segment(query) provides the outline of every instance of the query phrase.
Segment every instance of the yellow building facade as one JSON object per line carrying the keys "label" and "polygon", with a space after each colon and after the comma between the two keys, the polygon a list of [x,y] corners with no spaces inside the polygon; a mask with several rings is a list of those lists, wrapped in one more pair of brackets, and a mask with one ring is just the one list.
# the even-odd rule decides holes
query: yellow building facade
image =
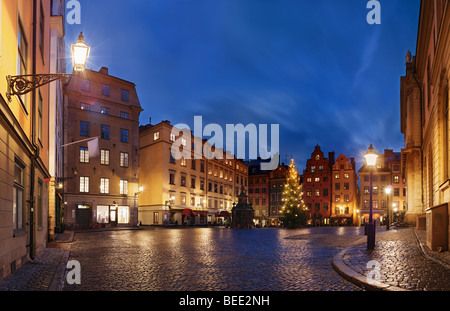
{"label": "yellow building facade", "polygon": [[4,0],[0,1],[0,279],[4,278],[41,252],[46,247],[48,238],[48,209],[49,199],[48,195],[49,163],[49,127],[53,126],[49,121],[49,87],[44,86],[22,96],[8,96],[9,90],[6,77],[10,76],[49,73],[50,54],[49,44],[51,1]]}
{"label": "yellow building facade", "polygon": [[[246,193],[248,189],[248,167],[243,161],[233,158],[228,160],[225,152],[222,159],[210,159],[202,155],[195,154],[194,148],[191,148],[191,159],[176,159],[172,157],[171,150],[173,143],[181,137],[172,133],[172,126],[168,120],[155,125],[148,125],[140,127],[139,170],[139,180],[142,190],[139,195],[139,219],[142,225],[197,225],[226,224],[229,220],[229,215],[243,186]],[[194,143],[194,135],[190,141]],[[208,142],[203,141],[202,146]]]}

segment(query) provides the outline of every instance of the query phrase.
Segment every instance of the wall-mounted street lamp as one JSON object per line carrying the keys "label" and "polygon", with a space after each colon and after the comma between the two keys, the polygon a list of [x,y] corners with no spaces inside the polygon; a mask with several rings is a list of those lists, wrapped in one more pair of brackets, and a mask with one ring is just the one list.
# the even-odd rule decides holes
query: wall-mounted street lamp
{"label": "wall-mounted street lamp", "polygon": [[[11,101],[13,95],[24,95],[42,86],[57,80],[62,80],[66,85],[72,76],[72,74],[35,74],[33,75],[28,75],[6,76],[8,89],[6,95],[9,101]],[[90,47],[84,43],[84,34],[80,33],[77,43],[73,44],[71,54],[74,73],[83,72],[86,66],[86,64],[90,51]]]}
{"label": "wall-mounted street lamp", "polygon": [[378,154],[374,152],[374,149],[372,145],[369,146],[368,152],[364,155],[368,169],[370,173],[370,184],[369,195],[370,193],[369,202],[370,209],[369,216],[369,222],[366,226],[367,232],[367,250],[373,250],[375,246],[375,225],[373,221],[373,204],[372,200],[373,188],[372,184],[373,176],[373,169],[376,165]]}

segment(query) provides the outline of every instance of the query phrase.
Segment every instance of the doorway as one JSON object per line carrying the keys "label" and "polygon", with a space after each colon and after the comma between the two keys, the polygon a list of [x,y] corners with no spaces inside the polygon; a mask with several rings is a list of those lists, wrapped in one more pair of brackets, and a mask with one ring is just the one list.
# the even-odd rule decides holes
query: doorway
{"label": "doorway", "polygon": [[110,206],[110,212],[109,217],[111,226],[116,227],[117,225],[117,206]]}

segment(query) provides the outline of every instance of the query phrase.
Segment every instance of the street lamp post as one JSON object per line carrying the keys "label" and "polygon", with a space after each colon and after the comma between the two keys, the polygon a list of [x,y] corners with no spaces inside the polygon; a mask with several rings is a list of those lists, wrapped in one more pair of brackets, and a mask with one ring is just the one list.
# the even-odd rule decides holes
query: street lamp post
{"label": "street lamp post", "polygon": [[370,173],[370,186],[369,193],[370,195],[369,200],[370,200],[369,204],[370,208],[369,217],[369,222],[367,225],[367,250],[373,250],[375,246],[375,225],[373,221],[373,204],[372,200],[373,188],[372,184],[373,176],[373,168],[375,167],[378,155],[374,152],[374,148],[371,144],[368,151],[365,155],[366,163]]}
{"label": "street lamp post", "polygon": [[390,210],[389,206],[390,206],[389,200],[392,189],[389,185],[388,187],[385,188],[385,192],[387,196],[387,219],[386,230],[389,230],[390,228]]}

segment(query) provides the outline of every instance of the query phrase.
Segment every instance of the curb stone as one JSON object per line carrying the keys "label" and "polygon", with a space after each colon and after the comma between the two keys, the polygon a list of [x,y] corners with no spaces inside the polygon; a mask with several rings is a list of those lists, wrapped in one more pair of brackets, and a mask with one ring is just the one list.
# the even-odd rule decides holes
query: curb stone
{"label": "curb stone", "polygon": [[355,271],[348,266],[344,263],[343,258],[345,254],[352,246],[351,246],[344,249],[332,258],[332,265],[336,272],[344,278],[353,283],[361,287],[370,291],[409,291],[409,290],[387,284],[383,283],[373,280],[369,283],[367,277]]}

